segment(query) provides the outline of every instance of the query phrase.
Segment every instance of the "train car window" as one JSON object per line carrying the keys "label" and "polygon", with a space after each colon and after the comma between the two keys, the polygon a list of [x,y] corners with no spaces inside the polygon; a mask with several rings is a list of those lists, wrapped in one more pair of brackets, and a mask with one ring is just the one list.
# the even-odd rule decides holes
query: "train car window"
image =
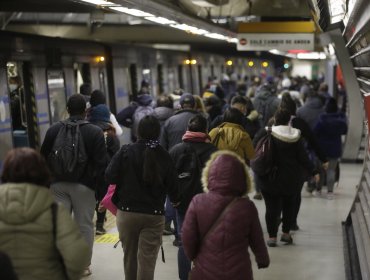
{"label": "train car window", "polygon": [[63,71],[59,70],[47,70],[47,80],[49,96],[49,107],[51,118],[51,124],[67,118],[68,116],[66,109],[66,100],[67,102],[65,83],[64,75]]}
{"label": "train car window", "polygon": [[168,68],[168,89],[169,93],[172,93],[175,89],[176,87],[175,72],[173,68]]}
{"label": "train car window", "polygon": [[142,78],[140,90],[143,93],[155,94],[152,91],[151,87],[152,75],[151,69],[147,68],[144,68],[142,71]]}
{"label": "train car window", "polygon": [[80,93],[80,86],[83,84],[89,84],[91,87],[91,81],[90,64],[88,63],[74,63],[74,68],[75,78],[76,84],[75,82],[76,87],[75,91],[76,93]]}
{"label": "train car window", "polygon": [[10,107],[12,123],[13,141],[15,147],[29,146],[29,141],[27,133],[27,110],[26,101],[22,76],[22,63],[18,62],[7,62],[7,77],[9,93]]}

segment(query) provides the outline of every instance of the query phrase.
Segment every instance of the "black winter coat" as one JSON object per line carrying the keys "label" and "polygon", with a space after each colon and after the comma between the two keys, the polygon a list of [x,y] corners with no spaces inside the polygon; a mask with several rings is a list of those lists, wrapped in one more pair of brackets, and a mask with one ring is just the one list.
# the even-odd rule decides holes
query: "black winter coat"
{"label": "black winter coat", "polygon": [[162,184],[158,186],[151,185],[144,182],[143,177],[143,170],[144,158],[146,147],[145,142],[139,140],[137,143],[122,146],[120,150],[114,155],[105,173],[106,181],[110,184],[116,184],[116,191],[111,201],[121,210],[124,211],[148,214],[157,215],[164,215],[164,205],[167,193],[173,203],[178,202],[177,178],[174,164],[168,153],[160,145],[156,148],[159,177],[162,179]]}

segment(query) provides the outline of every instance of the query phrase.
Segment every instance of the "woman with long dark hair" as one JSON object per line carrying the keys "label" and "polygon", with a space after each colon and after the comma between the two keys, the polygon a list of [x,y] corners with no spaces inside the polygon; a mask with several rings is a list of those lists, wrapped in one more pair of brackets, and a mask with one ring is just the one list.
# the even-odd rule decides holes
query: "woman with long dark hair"
{"label": "woman with long dark hair", "polygon": [[144,116],[140,122],[138,128],[138,142],[123,146],[112,159],[106,171],[106,178],[109,183],[117,185],[115,193],[112,198],[112,202],[117,206],[117,225],[124,252],[124,263],[125,279],[153,279],[157,256],[162,240],[162,233],[164,229],[164,204],[167,193],[173,203],[178,203],[175,165],[168,153],[159,145],[160,125],[159,121],[153,116]]}
{"label": "woman with long dark hair", "polygon": [[39,280],[54,279],[58,280],[79,279],[89,262],[89,249],[78,229],[68,212],[63,207],[56,204],[49,189],[50,179],[50,173],[43,157],[37,152],[29,148],[18,148],[9,151],[5,157],[0,188],[0,251],[7,254],[13,263],[15,271],[19,279]]}

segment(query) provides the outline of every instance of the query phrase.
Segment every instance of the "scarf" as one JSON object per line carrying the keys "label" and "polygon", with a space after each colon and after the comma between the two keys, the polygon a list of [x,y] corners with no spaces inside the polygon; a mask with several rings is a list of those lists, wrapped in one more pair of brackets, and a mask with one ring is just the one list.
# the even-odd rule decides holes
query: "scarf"
{"label": "scarf", "polygon": [[182,138],[183,141],[186,142],[203,142],[210,143],[211,141],[211,139],[209,135],[205,133],[201,132],[198,132],[186,131]]}

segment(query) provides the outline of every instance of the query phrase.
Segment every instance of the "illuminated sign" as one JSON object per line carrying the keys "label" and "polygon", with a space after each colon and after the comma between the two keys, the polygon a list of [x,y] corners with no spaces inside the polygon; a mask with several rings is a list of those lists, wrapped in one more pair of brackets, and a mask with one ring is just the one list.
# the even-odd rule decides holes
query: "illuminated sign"
{"label": "illuminated sign", "polygon": [[311,51],[314,50],[314,34],[310,33],[239,33],[238,38],[237,51],[249,51],[264,50],[268,51],[274,49],[282,51],[286,51],[294,49],[307,50]]}

